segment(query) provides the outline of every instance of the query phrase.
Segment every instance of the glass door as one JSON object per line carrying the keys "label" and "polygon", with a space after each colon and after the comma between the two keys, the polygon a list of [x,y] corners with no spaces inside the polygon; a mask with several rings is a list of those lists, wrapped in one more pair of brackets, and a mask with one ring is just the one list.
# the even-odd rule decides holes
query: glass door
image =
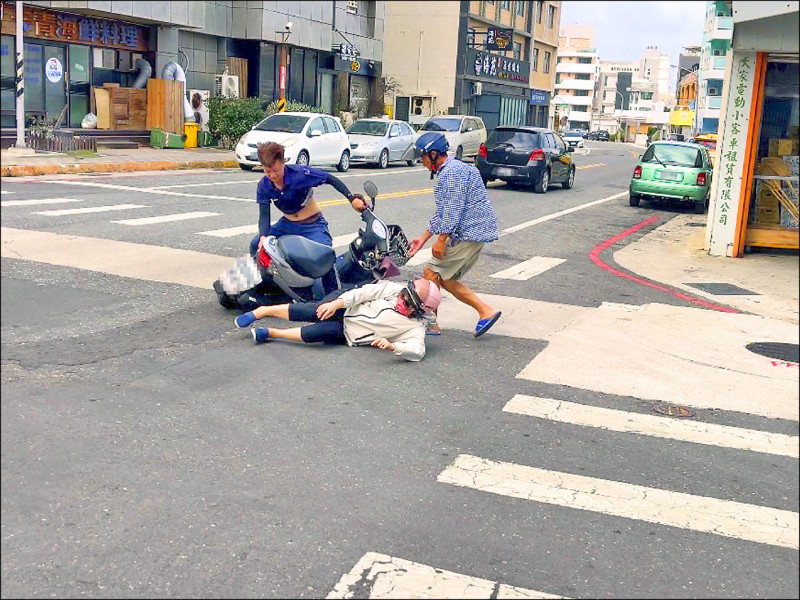
{"label": "glass door", "polygon": [[[66,51],[65,46],[45,45],[43,57],[46,118],[51,121],[56,121],[67,104],[66,65]],[[61,125],[67,121],[63,119]]]}
{"label": "glass door", "polygon": [[89,111],[90,77],[90,46],[70,44],[68,48],[69,66],[67,73],[68,80],[69,106],[69,113],[68,126],[74,128],[80,127],[81,121]]}

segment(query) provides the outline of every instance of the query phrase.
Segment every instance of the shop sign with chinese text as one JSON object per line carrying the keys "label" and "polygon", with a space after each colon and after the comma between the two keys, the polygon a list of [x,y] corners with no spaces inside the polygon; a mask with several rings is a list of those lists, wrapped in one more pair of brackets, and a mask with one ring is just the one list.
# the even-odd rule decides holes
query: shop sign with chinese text
{"label": "shop sign with chinese text", "polygon": [[[77,43],[142,52],[149,49],[147,28],[119,21],[96,18],[92,16],[68,14],[32,7],[26,4],[23,10],[23,35],[27,38],[34,38],[59,42]],[[15,35],[16,29],[16,7],[14,2],[2,2],[2,34]]]}
{"label": "shop sign with chinese text", "polygon": [[503,51],[512,49],[512,43],[513,29],[509,28],[505,28],[489,27],[486,36],[486,50]]}
{"label": "shop sign with chinese text", "polygon": [[528,62],[508,58],[487,52],[477,51],[473,49],[468,49],[467,56],[467,74],[502,81],[528,84],[530,75],[530,68]]}
{"label": "shop sign with chinese text", "polygon": [[709,250],[712,255],[732,256],[735,233],[741,194],[748,191],[742,189],[743,175],[750,118],[755,70],[756,52],[737,52],[732,53],[732,59],[724,119],[721,134],[718,138],[717,161],[714,176],[715,189],[712,216],[709,225],[710,232]]}

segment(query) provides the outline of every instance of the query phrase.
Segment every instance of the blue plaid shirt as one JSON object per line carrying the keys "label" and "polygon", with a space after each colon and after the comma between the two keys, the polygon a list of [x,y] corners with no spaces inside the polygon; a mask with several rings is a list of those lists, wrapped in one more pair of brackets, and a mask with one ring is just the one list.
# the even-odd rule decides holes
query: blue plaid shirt
{"label": "blue plaid shirt", "polygon": [[460,241],[483,242],[490,242],[498,239],[498,229],[496,217],[478,169],[474,166],[453,158],[449,157],[438,172],[438,179],[434,187],[434,195],[437,211],[427,227],[432,234],[449,234],[453,243]]}

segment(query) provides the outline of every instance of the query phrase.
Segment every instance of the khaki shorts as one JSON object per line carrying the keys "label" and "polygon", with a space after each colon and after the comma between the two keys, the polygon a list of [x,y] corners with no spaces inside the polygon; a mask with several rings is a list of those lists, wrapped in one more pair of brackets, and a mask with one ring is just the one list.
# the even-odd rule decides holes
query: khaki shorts
{"label": "khaki shorts", "polygon": [[464,276],[476,263],[485,244],[481,242],[477,242],[461,241],[452,246],[448,245],[443,259],[438,259],[432,256],[430,261],[426,266],[431,270],[439,274],[443,280],[458,280]]}

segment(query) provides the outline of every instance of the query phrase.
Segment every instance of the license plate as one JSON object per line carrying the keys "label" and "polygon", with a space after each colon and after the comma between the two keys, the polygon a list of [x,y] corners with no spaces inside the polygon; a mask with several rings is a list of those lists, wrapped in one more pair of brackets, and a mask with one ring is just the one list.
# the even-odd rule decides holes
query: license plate
{"label": "license plate", "polygon": [[683,179],[681,173],[672,171],[659,171],[657,174],[657,178],[665,180],[676,181]]}
{"label": "license plate", "polygon": [[511,168],[496,168],[495,171],[495,175],[500,176],[505,176],[507,177],[516,175],[516,170]]}

